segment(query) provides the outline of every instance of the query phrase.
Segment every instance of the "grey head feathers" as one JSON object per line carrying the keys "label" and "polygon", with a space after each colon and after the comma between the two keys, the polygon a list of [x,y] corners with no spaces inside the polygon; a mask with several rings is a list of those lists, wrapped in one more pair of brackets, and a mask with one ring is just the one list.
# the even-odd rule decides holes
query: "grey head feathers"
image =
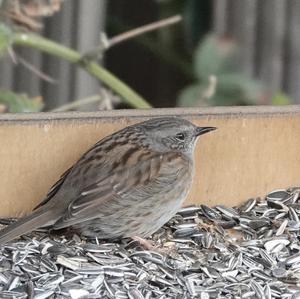
{"label": "grey head feathers", "polygon": [[199,135],[199,128],[190,122],[184,119],[177,117],[165,117],[163,118],[158,118],[152,119],[136,125],[138,127],[142,129],[144,133],[147,137],[147,142],[151,149],[164,152],[169,151],[175,151],[191,155],[193,152],[197,139]]}

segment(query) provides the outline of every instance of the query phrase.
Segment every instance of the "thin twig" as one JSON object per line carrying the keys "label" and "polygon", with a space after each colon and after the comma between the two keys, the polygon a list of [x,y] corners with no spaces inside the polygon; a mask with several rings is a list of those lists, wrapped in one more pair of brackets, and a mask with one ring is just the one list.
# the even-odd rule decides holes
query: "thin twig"
{"label": "thin twig", "polygon": [[[193,80],[195,76],[191,66],[191,62],[183,58],[171,47],[171,48],[165,45],[158,44],[156,38],[149,35],[142,35],[134,41],[143,47],[144,47],[155,55],[159,59],[169,64],[173,67],[178,69],[181,72],[188,78]],[[124,27],[126,31],[130,29],[128,25],[120,21],[119,19],[111,17],[109,20],[109,24],[114,31],[119,31]]]}
{"label": "thin twig", "polygon": [[128,31],[118,35],[109,39],[108,42],[107,48],[110,48],[115,45],[124,41],[135,37],[145,33],[148,32],[156,30],[159,28],[165,27],[179,22],[183,19],[180,15],[175,15],[175,16],[162,20],[151,23]]}
{"label": "thin twig", "polygon": [[105,33],[102,33],[100,39],[100,45],[93,49],[91,49],[82,54],[82,60],[98,60],[102,55],[104,51],[118,44],[127,40],[151,31],[157,30],[157,29],[171,25],[181,21],[182,17],[179,15],[175,15],[175,16],[162,20],[151,23],[134,29],[129,30],[114,37],[108,38]]}
{"label": "thin twig", "polygon": [[39,70],[32,64],[27,61],[18,54],[15,53],[16,57],[18,62],[28,69],[43,80],[50,83],[55,84],[57,83],[57,80],[56,80],[43,72]]}
{"label": "thin twig", "polygon": [[52,110],[50,111],[54,112],[57,112],[68,111],[85,105],[98,102],[101,102],[103,99],[101,95],[94,95],[89,97],[88,97],[74,101],[70,103],[66,104]]}
{"label": "thin twig", "polygon": [[9,46],[7,49],[7,51],[9,55],[9,56],[14,64],[17,64],[17,61],[16,54],[12,47]]}
{"label": "thin twig", "polygon": [[29,29],[30,30],[37,31],[42,29],[43,27],[41,23],[36,20],[32,19],[34,18],[29,17],[22,13],[18,13],[13,11],[7,11],[4,10],[0,11],[0,15],[7,17],[17,23],[19,23],[23,25],[24,27]]}

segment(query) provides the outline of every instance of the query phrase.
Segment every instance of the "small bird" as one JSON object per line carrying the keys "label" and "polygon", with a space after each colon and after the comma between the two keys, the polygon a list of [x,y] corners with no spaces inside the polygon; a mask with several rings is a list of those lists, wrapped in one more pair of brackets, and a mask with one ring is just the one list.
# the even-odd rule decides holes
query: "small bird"
{"label": "small bird", "polygon": [[46,197],[34,210],[31,214],[19,220],[0,231],[0,244],[6,243],[22,235],[41,227],[49,227],[54,230],[71,227],[85,237],[97,237],[101,239],[114,239],[132,237],[147,237],[156,231],[175,215],[180,208],[188,193],[191,186],[194,173],[194,150],[197,138],[201,135],[216,129],[215,127],[198,127],[186,120],[176,117],[166,117],[153,119],[127,127],[99,141],[83,155],[71,168],[66,171],[50,190]]}

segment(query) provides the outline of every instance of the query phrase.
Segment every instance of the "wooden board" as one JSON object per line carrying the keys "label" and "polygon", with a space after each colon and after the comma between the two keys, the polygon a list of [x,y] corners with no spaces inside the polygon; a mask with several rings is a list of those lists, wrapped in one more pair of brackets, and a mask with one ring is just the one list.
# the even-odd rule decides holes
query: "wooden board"
{"label": "wooden board", "polygon": [[210,126],[217,126],[218,130],[204,136],[198,143],[196,151],[196,175],[192,190],[186,204],[197,203],[203,203],[209,205],[224,204],[230,206],[236,205],[251,197],[262,196],[275,188],[283,188],[300,185],[300,106],[287,106],[283,107],[245,107],[178,109],[126,110],[91,113],[48,113],[26,114],[4,114],[0,116],[0,138],[1,142],[0,153],[0,217],[19,216],[30,211],[37,203],[41,201],[52,184],[58,179],[61,174],[79,158],[81,154],[97,141],[103,137],[127,125],[153,117],[168,115],[174,115],[181,116],[192,121],[197,125]]}

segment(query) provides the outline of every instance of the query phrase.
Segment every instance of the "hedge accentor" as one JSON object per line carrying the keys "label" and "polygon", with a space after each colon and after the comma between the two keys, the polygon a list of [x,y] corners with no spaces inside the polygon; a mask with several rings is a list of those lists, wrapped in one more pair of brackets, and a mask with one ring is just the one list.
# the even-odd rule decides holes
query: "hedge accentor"
{"label": "hedge accentor", "polygon": [[46,198],[29,216],[25,217],[3,229],[0,233],[0,243],[4,243],[40,227],[49,226],[53,229],[59,229],[71,226],[85,236],[97,236],[98,238],[109,239],[138,236],[143,237],[149,236],[157,230],[173,216],[180,208],[187,195],[191,185],[194,172],[194,159],[193,154],[197,137],[215,129],[214,127],[197,127],[188,121],[180,118],[168,117],[150,120],[127,127],[99,141],[89,150],[68,170],[64,173],[60,179],[51,189]]}

